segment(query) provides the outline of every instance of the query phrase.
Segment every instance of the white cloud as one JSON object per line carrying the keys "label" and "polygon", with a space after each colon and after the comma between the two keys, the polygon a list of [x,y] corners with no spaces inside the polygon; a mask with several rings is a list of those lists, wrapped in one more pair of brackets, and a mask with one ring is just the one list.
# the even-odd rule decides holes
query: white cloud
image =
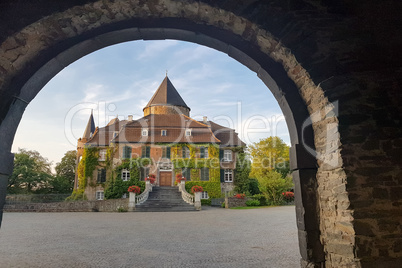
{"label": "white cloud", "polygon": [[145,45],[145,50],[139,54],[138,59],[143,60],[149,58],[158,57],[159,54],[174,46],[178,45],[178,41],[172,40],[167,40],[163,42],[146,42]]}

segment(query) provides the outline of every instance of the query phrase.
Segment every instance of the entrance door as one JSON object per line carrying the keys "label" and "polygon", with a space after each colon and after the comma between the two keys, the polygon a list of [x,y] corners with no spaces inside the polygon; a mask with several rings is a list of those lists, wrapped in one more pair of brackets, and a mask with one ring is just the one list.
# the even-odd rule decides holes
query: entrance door
{"label": "entrance door", "polygon": [[171,186],[172,176],[172,172],[170,171],[168,172],[160,172],[160,180],[159,185],[162,186]]}

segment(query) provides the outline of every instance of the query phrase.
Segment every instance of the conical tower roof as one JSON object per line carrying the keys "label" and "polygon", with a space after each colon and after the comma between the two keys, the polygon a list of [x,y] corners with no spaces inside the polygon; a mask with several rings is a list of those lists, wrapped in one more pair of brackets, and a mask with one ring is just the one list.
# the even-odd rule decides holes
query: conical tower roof
{"label": "conical tower roof", "polygon": [[143,110],[144,110],[149,107],[154,106],[164,106],[168,105],[173,106],[180,106],[186,108],[190,111],[190,109],[181,97],[180,95],[167,76],[166,76],[159,87],[146,106]]}
{"label": "conical tower roof", "polygon": [[95,125],[93,115],[93,110],[91,110],[91,114],[87,124],[86,128],[84,132],[83,137],[84,138],[88,140],[92,137],[92,135],[95,131]]}

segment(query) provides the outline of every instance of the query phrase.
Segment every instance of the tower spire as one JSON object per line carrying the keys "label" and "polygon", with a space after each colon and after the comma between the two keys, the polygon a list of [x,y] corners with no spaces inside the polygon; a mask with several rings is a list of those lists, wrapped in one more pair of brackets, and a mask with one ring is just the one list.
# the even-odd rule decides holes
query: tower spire
{"label": "tower spire", "polygon": [[92,136],[95,131],[95,125],[93,115],[93,109],[91,109],[91,114],[89,118],[88,122],[83,135],[83,139],[85,139],[89,140]]}
{"label": "tower spire", "polygon": [[166,113],[167,111],[171,112],[175,111],[175,113],[180,113],[189,116],[190,109],[184,101],[180,95],[167,76],[167,70],[166,72],[166,76],[162,82],[159,87],[143,110],[145,116],[149,114],[155,114]]}

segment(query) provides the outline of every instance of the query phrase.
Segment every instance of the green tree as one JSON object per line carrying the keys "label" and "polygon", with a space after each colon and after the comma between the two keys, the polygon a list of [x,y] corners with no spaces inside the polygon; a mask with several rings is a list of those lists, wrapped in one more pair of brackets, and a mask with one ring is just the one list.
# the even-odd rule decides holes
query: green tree
{"label": "green tree", "polygon": [[267,176],[271,171],[275,171],[281,174],[282,178],[284,178],[288,175],[289,171],[289,147],[278,137],[270,137],[260,140],[259,142],[255,143],[250,146],[250,152],[252,160],[252,166],[250,174],[251,177],[255,178]]}
{"label": "green tree", "polygon": [[234,183],[235,187],[235,191],[241,193],[249,193],[249,176],[251,169],[251,162],[248,157],[246,153],[240,151],[237,155],[236,167],[235,172],[235,178]]}
{"label": "green tree", "polygon": [[77,153],[74,149],[70,151],[67,151],[61,160],[61,162],[57,163],[55,168],[56,172],[56,176],[51,180],[52,192],[55,193],[68,193],[72,192],[74,184],[75,176],[76,159]]}
{"label": "green tree", "polygon": [[256,177],[259,182],[259,187],[261,191],[266,197],[269,203],[273,205],[281,205],[283,202],[283,197],[282,193],[291,189],[293,186],[292,178],[289,176],[283,178],[281,174],[273,170],[262,176]]}
{"label": "green tree", "polygon": [[24,149],[19,149],[19,152],[14,155],[14,167],[13,172],[9,180],[8,184],[7,189],[9,193],[43,193],[48,191],[49,185],[49,181],[51,180],[52,176],[50,168],[51,164],[47,159],[43,157],[36,151],[32,151]]}

